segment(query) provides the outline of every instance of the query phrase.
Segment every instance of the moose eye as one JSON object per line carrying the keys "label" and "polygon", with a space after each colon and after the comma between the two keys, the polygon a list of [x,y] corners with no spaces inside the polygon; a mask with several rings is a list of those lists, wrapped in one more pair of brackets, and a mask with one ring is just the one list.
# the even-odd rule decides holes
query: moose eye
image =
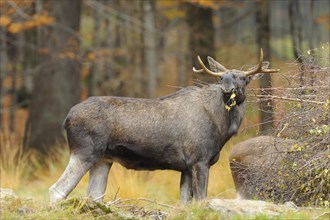
{"label": "moose eye", "polygon": [[244,76],[240,78],[242,79],[241,80],[245,81],[246,79],[246,77]]}

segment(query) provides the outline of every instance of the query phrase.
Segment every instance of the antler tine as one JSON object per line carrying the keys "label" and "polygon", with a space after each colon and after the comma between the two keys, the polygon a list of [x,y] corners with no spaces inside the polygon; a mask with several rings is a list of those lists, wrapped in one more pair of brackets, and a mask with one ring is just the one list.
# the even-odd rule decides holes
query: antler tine
{"label": "antler tine", "polygon": [[258,66],[255,69],[248,71],[245,72],[246,76],[250,76],[258,73],[275,73],[281,71],[278,69],[264,69],[262,68],[263,62],[263,51],[261,47],[260,54],[260,58]]}
{"label": "antler tine", "polygon": [[202,69],[196,69],[194,66],[193,68],[193,72],[197,73],[201,73],[205,71]]}
{"label": "antler tine", "polygon": [[204,64],[199,56],[197,56],[199,63],[202,68],[203,69],[196,70],[198,69],[193,68],[193,71],[196,72],[201,73],[199,72],[204,72],[212,76],[219,77],[220,77],[226,72],[214,72],[208,69]]}

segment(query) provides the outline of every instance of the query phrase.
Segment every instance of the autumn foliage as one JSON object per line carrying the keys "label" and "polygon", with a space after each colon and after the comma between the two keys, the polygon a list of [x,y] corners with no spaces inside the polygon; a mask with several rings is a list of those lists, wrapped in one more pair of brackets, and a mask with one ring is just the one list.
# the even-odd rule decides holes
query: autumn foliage
{"label": "autumn foliage", "polygon": [[11,1],[6,4],[6,2],[1,2],[1,7],[0,26],[7,28],[9,32],[14,34],[24,30],[28,30],[40,26],[45,25],[49,25],[55,23],[54,18],[49,15],[47,11],[43,11],[39,13],[34,14],[31,16],[27,14],[20,9],[20,13],[16,13],[16,8],[30,8],[33,1],[30,1]]}

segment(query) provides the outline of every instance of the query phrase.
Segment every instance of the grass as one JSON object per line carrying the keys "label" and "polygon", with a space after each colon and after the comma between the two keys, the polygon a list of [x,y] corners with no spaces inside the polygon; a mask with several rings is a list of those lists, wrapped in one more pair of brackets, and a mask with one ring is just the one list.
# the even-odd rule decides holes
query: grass
{"label": "grass", "polygon": [[174,219],[178,220],[185,219],[209,219],[207,220],[216,219],[221,219],[244,220],[250,219],[261,220],[280,220],[284,219],[297,220],[308,220],[313,218],[318,217],[317,219],[328,219],[330,215],[326,213],[330,210],[322,209],[303,209],[296,212],[294,211],[288,211],[276,216],[271,216],[264,214],[254,216],[230,215],[211,210],[203,203],[194,203],[184,206],[179,206],[173,209],[169,215],[169,219]]}
{"label": "grass", "polygon": [[329,219],[329,210],[323,209],[304,209],[297,211],[288,211],[276,216],[270,216],[265,214],[261,214],[253,216],[239,215],[233,215],[219,212],[209,209],[205,202],[199,203],[194,202],[187,205],[177,205],[172,208],[164,207],[151,202],[143,202],[136,200],[132,200],[115,205],[107,206],[95,203],[83,198],[81,199],[69,199],[64,202],[63,203],[51,206],[40,200],[11,199],[7,199],[1,206],[0,211],[1,215],[1,219],[158,219],[183,220],[206,219],[210,220],[215,219],[223,219],[244,220],[248,219],[263,220],[277,220],[288,219],[292,220],[317,219]]}
{"label": "grass", "polygon": [[[186,205],[179,205],[179,189],[180,173],[172,171],[138,171],[128,170],[117,164],[113,166],[110,172],[105,199],[108,202],[119,201],[121,202],[108,208],[89,203],[84,197],[87,189],[88,179],[87,173],[69,197],[64,203],[51,206],[49,205],[48,188],[57,180],[64,170],[69,158],[68,150],[62,150],[55,159],[50,157],[46,167],[37,163],[36,156],[32,153],[27,155],[22,153],[22,143],[18,137],[8,133],[0,132],[0,170],[1,176],[0,187],[13,189],[18,194],[18,198],[7,198],[1,201],[0,211],[1,219],[89,219],[93,218],[102,219],[115,219],[154,218],[165,212],[167,219],[224,219],[228,217],[207,207],[206,203],[193,203]],[[209,198],[235,198],[235,190],[230,171],[228,158],[231,148],[237,143],[249,137],[251,135],[243,135],[234,138],[226,144],[221,153],[220,160],[211,168],[208,192]],[[324,210],[314,210],[295,213],[286,213],[280,216],[274,217],[263,215],[256,216],[251,219],[309,219],[325,212]],[[233,219],[245,219],[247,216],[232,216]],[[165,207],[160,204],[168,204],[174,208]],[[147,198],[144,201],[138,198]],[[326,219],[327,215],[320,217]],[[58,149],[64,149],[61,145]]]}

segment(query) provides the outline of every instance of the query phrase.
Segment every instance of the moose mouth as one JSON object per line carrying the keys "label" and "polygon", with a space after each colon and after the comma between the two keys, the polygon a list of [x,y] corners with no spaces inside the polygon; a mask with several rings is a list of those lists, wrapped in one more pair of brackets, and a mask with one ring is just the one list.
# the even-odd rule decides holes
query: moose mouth
{"label": "moose mouth", "polygon": [[230,92],[228,93],[223,93],[223,100],[225,104],[231,104],[229,103],[233,101],[231,98],[231,97],[233,93],[234,92]]}

